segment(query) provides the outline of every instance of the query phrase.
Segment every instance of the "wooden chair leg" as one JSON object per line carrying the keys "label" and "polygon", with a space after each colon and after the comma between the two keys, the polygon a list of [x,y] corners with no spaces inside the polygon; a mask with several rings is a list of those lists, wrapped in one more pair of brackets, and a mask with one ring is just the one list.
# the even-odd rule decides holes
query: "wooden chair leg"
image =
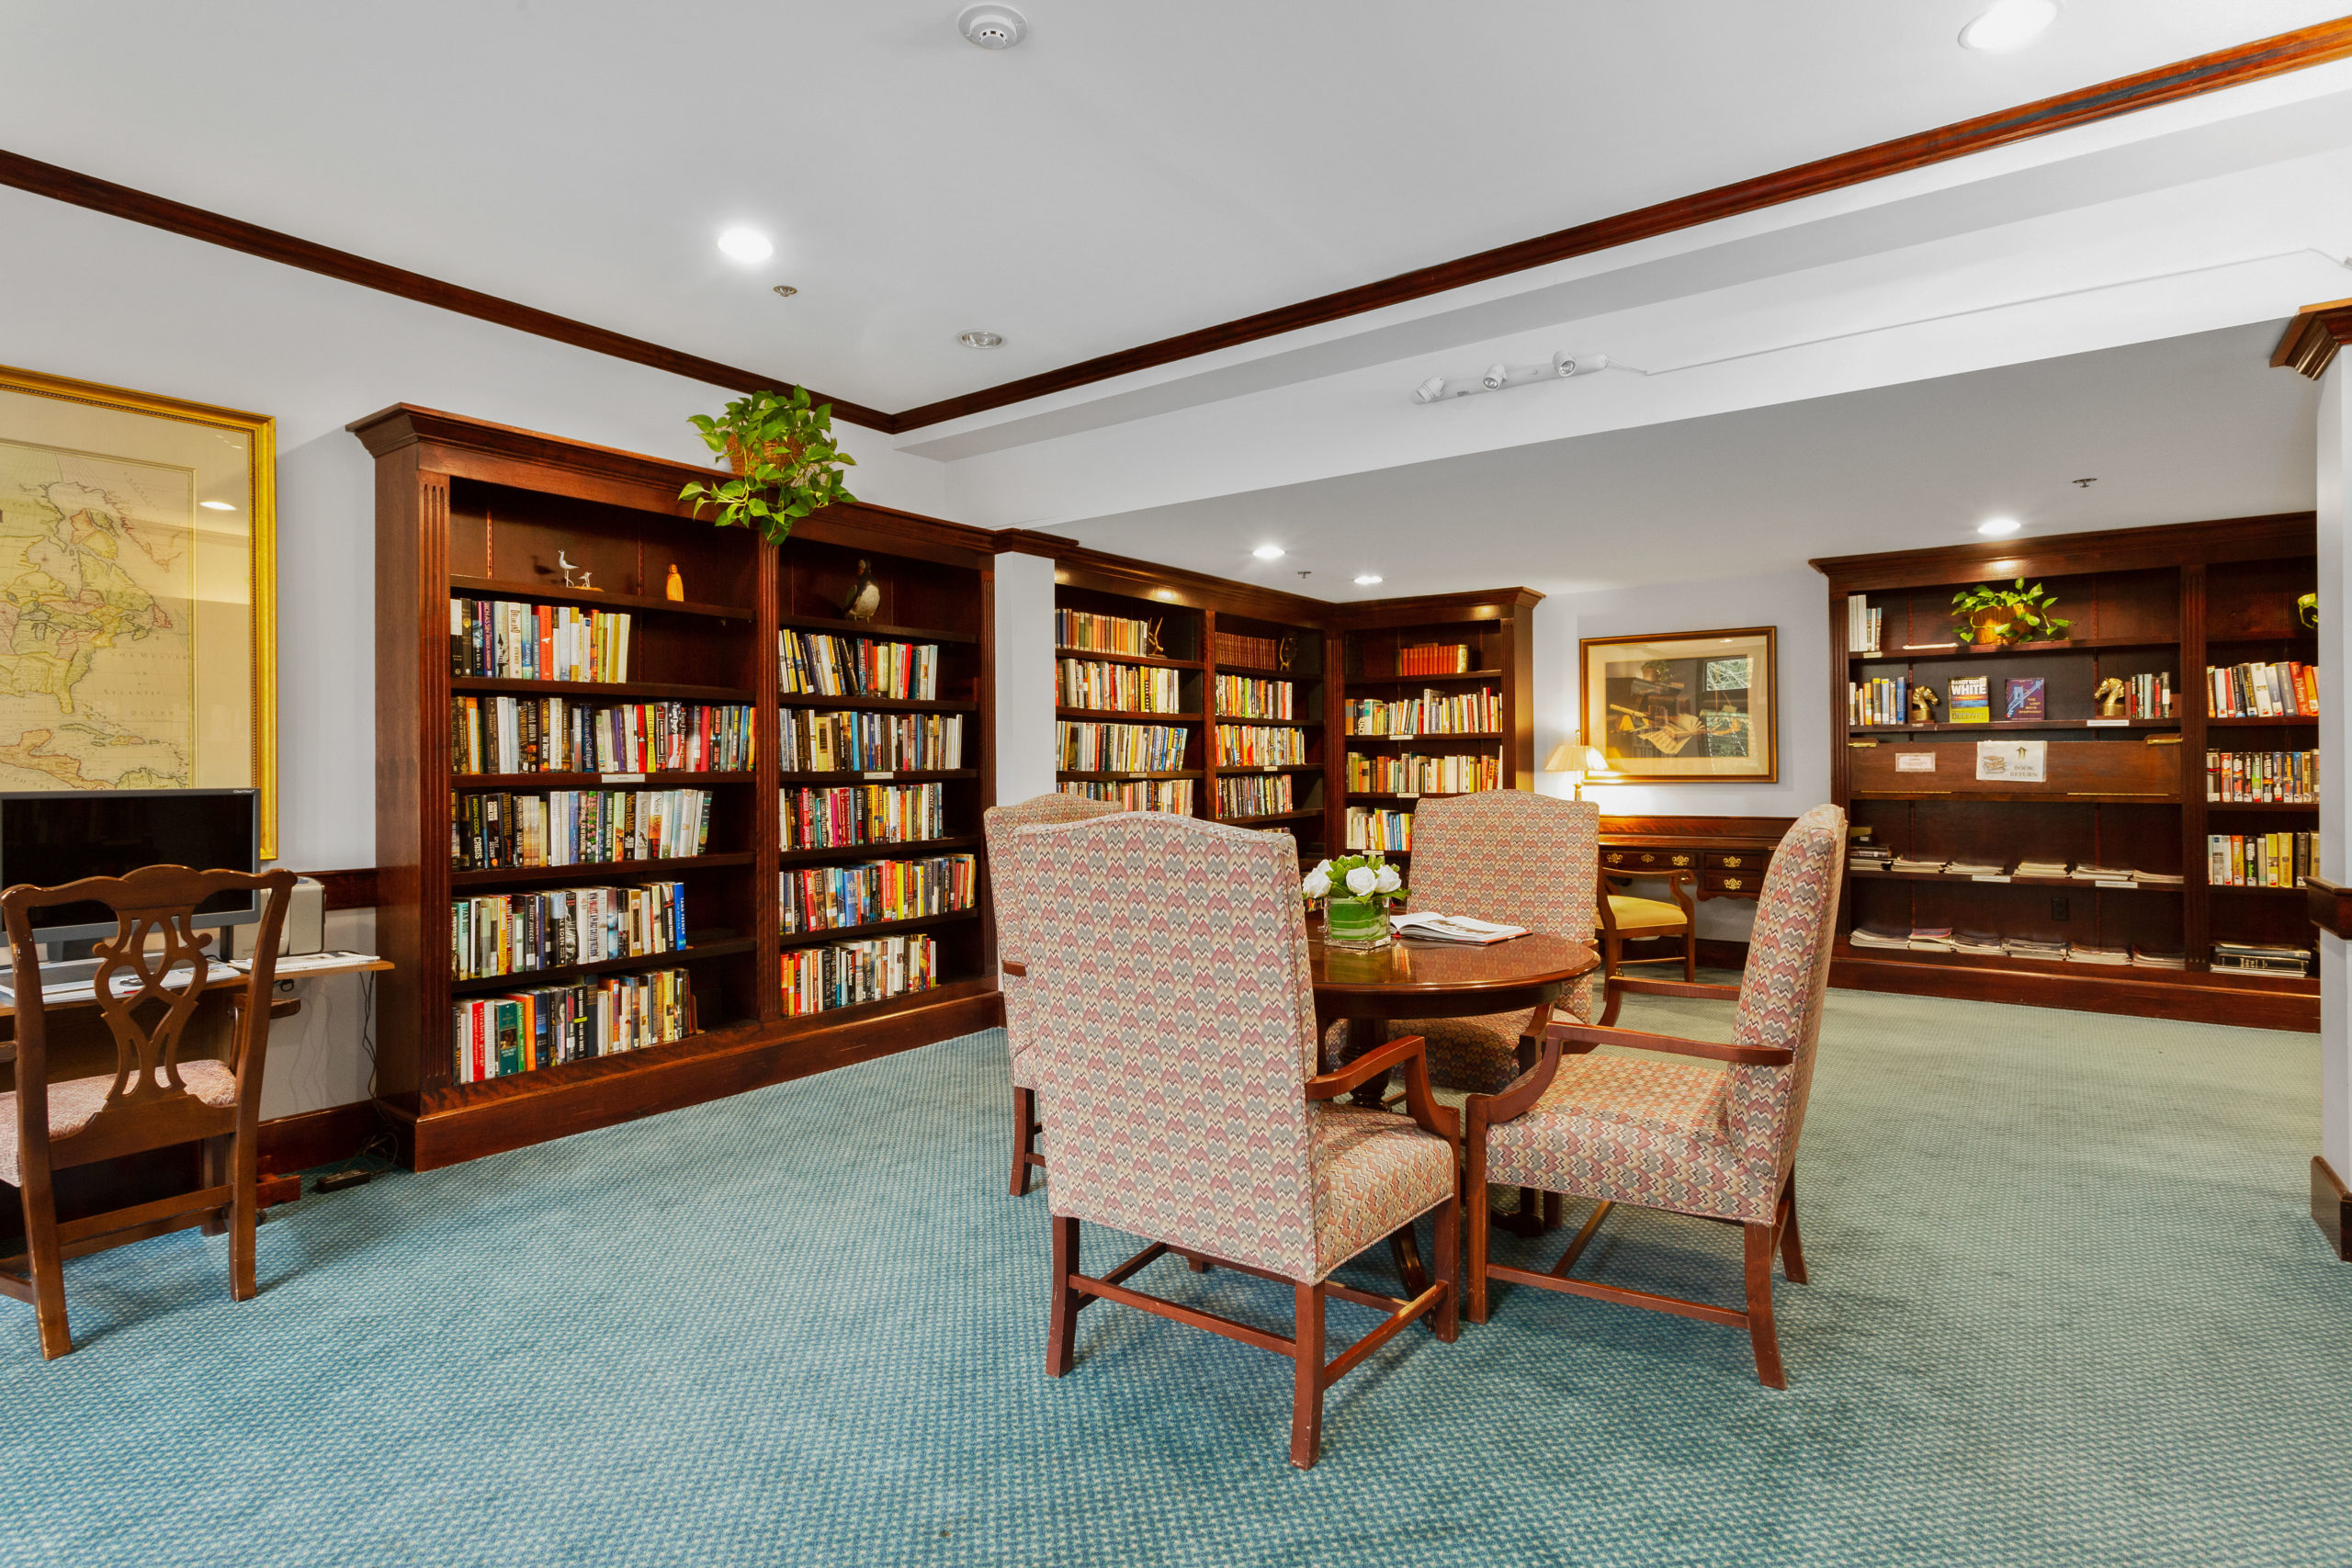
{"label": "wooden chair leg", "polygon": [[[199,1187],[209,1188],[230,1184],[231,1173],[228,1153],[230,1138],[223,1136],[202,1140],[199,1145]],[[229,1230],[229,1211],[225,1209],[209,1214],[200,1228],[201,1234],[209,1237],[221,1235]]]}
{"label": "wooden chair leg", "polygon": [[1781,1247],[1784,1275],[1792,1283],[1803,1284],[1808,1282],[1799,1235],[1794,1178],[1792,1170],[1785,1186],[1780,1224]]}
{"label": "wooden chair leg", "polygon": [[1453,1198],[1436,1211],[1433,1238],[1435,1277],[1446,1289],[1435,1316],[1434,1332],[1441,1342],[1454,1343],[1459,1335],[1461,1254],[1460,1237],[1462,1201],[1458,1191]]}
{"label": "wooden chair leg", "polygon": [[1189,1270],[1196,1274],[1205,1274],[1211,1270],[1212,1265],[1209,1259],[1197,1255],[1187,1253],[1183,1255]]}
{"label": "wooden chair leg", "polygon": [[1622,965],[1622,939],[1612,933],[1605,941],[1604,987],[1604,1007],[1600,1027],[1614,1027],[1623,1003],[1623,992],[1619,983]]}
{"label": "wooden chair leg", "polygon": [[56,1359],[73,1351],[63,1284],[62,1251],[56,1235],[57,1225],[53,1195],[44,1179],[35,1179],[25,1187],[23,1206],[27,1235],[27,1250],[41,1350],[45,1359]]}
{"label": "wooden chair leg", "polygon": [[1785,1390],[1787,1382],[1777,1342],[1772,1303],[1772,1262],[1775,1247],[1775,1227],[1769,1223],[1745,1224],[1746,1307],[1752,1345],[1759,1382],[1770,1387]]}
{"label": "wooden chair leg", "polygon": [[1684,935],[1684,964],[1686,983],[1696,983],[1696,940],[1695,919],[1686,929]]}
{"label": "wooden chair leg", "polygon": [[1035,1094],[1032,1089],[1015,1086],[1013,1089],[1012,1120],[1013,1127],[1012,1161],[1009,1186],[1010,1194],[1016,1197],[1025,1196],[1029,1187],[1030,1156],[1034,1146],[1035,1119]]}
{"label": "wooden chair leg", "polygon": [[1487,1184],[1483,1126],[1468,1129],[1477,1140],[1467,1146],[1465,1169],[1459,1200],[1466,1208],[1467,1240],[1463,1266],[1463,1282],[1469,1321],[1482,1325],[1487,1321],[1487,1268],[1490,1229],[1489,1201]]}
{"label": "wooden chair leg", "polygon": [[1295,1287],[1295,1385],[1291,1463],[1300,1469],[1313,1468],[1318,1459],[1323,1398],[1325,1333],[1323,1292],[1318,1284],[1296,1283]]}
{"label": "wooden chair leg", "polygon": [[1545,1231],[1557,1230],[1562,1224],[1564,1212],[1564,1195],[1556,1191],[1544,1190],[1541,1195],[1542,1206],[1542,1228]]}
{"label": "wooden chair leg", "polygon": [[1051,1224],[1054,1276],[1047,1358],[1047,1375],[1057,1378],[1068,1374],[1072,1365],[1075,1323],[1082,1297],[1069,1283],[1070,1277],[1080,1269],[1080,1220],[1073,1216],[1056,1216]]}
{"label": "wooden chair leg", "polygon": [[256,1231],[259,1209],[257,1189],[257,1137],[254,1129],[246,1128],[232,1136],[229,1159],[232,1172],[232,1197],[230,1208],[232,1298],[238,1303],[252,1300],[256,1293]]}

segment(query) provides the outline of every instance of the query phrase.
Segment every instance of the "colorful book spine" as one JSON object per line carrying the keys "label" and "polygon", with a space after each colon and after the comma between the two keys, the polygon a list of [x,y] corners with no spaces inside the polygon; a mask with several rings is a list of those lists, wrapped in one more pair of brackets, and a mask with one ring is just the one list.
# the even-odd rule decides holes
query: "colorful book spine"
{"label": "colorful book spine", "polygon": [[554,790],[537,795],[491,791],[452,792],[452,867],[459,871],[617,863],[696,856],[707,852],[712,792],[684,790]]}
{"label": "colorful book spine", "polygon": [[1393,852],[1410,852],[1412,813],[1384,808],[1350,807],[1347,810],[1345,825],[1345,842],[1349,850],[1378,850]]}
{"label": "colorful book spine", "polygon": [[2208,880],[2212,886],[2292,888],[2315,872],[2318,834],[2306,831],[2257,834],[2209,834]]}
{"label": "colorful book spine", "polygon": [[1058,660],[1057,704],[1062,706],[1136,712],[1174,713],[1184,711],[1180,670],[1068,659]]}
{"label": "colorful book spine", "polygon": [[2246,752],[2209,750],[2206,754],[2206,799],[2215,802],[2261,804],[2310,804],[2318,801],[2319,753],[2315,750]]}
{"label": "colorful book spine", "polygon": [[827,945],[789,949],[781,954],[782,1011],[787,1016],[801,1016],[917,993],[939,984],[939,952],[936,941],[925,934],[910,933]]}
{"label": "colorful book spine", "polygon": [[1278,639],[1219,630],[1214,639],[1215,662],[1218,664],[1266,670],[1277,669],[1281,663]]}
{"label": "colorful book spine", "polygon": [[461,1085],[683,1040],[696,1030],[689,972],[673,968],[639,974],[601,976],[574,985],[530,987],[498,996],[459,1000],[453,1007],[453,1082]]}
{"label": "colorful book spine", "polygon": [[1374,699],[1351,699],[1345,704],[1346,732],[1358,735],[1390,735],[1405,738],[1439,734],[1495,735],[1500,731],[1503,712],[1498,689],[1485,687],[1476,692],[1455,694],[1426,689],[1419,697],[1389,702]]}
{"label": "colorful book spine", "polygon": [[1284,773],[1268,775],[1244,775],[1218,779],[1218,817],[1225,818],[1254,818],[1293,812],[1296,807],[1293,776]]}
{"label": "colorful book spine", "polygon": [[1500,759],[1493,755],[1421,755],[1409,752],[1392,757],[1349,753],[1346,759],[1347,787],[1351,792],[1408,795],[1453,795],[1500,789]]}
{"label": "colorful book spine", "polygon": [[513,601],[453,596],[450,601],[451,673],[463,677],[611,683],[628,680],[631,616],[628,614]]}
{"label": "colorful book spine", "polygon": [[946,837],[944,784],[914,784],[786,788],[779,791],[779,848],[788,851],[844,847],[871,843],[911,842]]}
{"label": "colorful book spine", "polygon": [[1217,764],[1221,767],[1266,767],[1306,764],[1306,737],[1302,729],[1238,725],[1218,725],[1216,730]]}
{"label": "colorful book spine", "polygon": [[1295,716],[1294,682],[1238,676],[1218,676],[1214,682],[1216,710],[1219,716],[1288,719]]}
{"label": "colorful book spine", "polygon": [[848,928],[961,911],[973,907],[977,882],[977,857],[967,853],[913,860],[885,860],[847,864],[787,869],[779,874],[779,930],[787,934]]}
{"label": "colorful book spine", "polygon": [[1182,728],[1064,720],[1057,723],[1057,767],[1063,771],[1085,773],[1169,772],[1184,770],[1190,733]]}
{"label": "colorful book spine", "polygon": [[1473,669],[1472,650],[1467,645],[1425,644],[1400,647],[1397,651],[1396,673],[1402,676],[1421,676],[1463,673]]}
{"label": "colorful book spine", "polygon": [[451,977],[465,980],[659,954],[686,946],[685,886],[673,881],[627,886],[588,886],[480,896],[452,901]]}
{"label": "colorful book spine", "polygon": [[783,693],[840,697],[862,696],[902,700],[937,700],[939,645],[846,637],[784,628],[779,631],[779,666]]}
{"label": "colorful book spine", "polygon": [[793,709],[780,713],[779,730],[782,771],[787,773],[826,773],[854,772],[946,771],[961,769],[964,716],[944,714],[897,714],[850,710],[835,712]]}
{"label": "colorful book spine", "polygon": [[1069,781],[1058,785],[1059,792],[1114,803],[1123,810],[1168,812],[1178,815],[1193,814],[1193,780]]}
{"label": "colorful book spine", "polygon": [[2294,661],[2207,667],[2210,715],[2216,717],[2256,718],[2317,716],[2319,710],[2317,668]]}
{"label": "colorful book spine", "polygon": [[752,715],[749,705],[673,702],[620,704],[464,694],[451,697],[451,772],[468,774],[506,774],[545,772],[616,773],[749,771],[754,764]]}
{"label": "colorful book spine", "polygon": [[1132,656],[1155,656],[1151,626],[1146,621],[1060,609],[1056,612],[1056,645],[1073,650],[1114,653]]}

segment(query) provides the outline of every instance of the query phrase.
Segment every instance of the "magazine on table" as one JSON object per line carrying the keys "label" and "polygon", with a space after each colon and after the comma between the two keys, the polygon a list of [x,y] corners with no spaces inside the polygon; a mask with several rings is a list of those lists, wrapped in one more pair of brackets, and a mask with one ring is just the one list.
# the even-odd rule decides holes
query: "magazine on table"
{"label": "magazine on table", "polygon": [[1398,936],[1481,945],[1497,943],[1527,934],[1527,928],[1485,921],[1464,916],[1448,916],[1429,912],[1419,912],[1390,917],[1392,928]]}

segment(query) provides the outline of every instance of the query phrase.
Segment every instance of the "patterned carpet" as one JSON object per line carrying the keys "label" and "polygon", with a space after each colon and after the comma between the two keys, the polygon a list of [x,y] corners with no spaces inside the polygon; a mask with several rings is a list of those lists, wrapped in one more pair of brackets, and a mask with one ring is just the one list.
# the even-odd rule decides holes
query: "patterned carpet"
{"label": "patterned carpet", "polygon": [[[222,1243],[184,1233],[73,1266],[77,1354],[42,1364],[29,1311],[0,1301],[0,1562],[98,1564],[1375,1563],[2291,1565],[2352,1562],[2342,1500],[2352,1492],[2351,1269],[2330,1262],[2304,1212],[2304,1167],[2317,1136],[2312,1037],[1839,992],[1834,996],[1802,1162],[1813,1285],[1780,1287],[1789,1393],[1758,1387],[1742,1333],[1570,1298],[1503,1292],[1492,1323],[1447,1348],[1411,1329],[1332,1393],[1320,1468],[1288,1469],[1286,1362],[1105,1304],[1083,1314],[1077,1371],[1059,1383],[1043,1376],[1045,1201],[1003,1196],[1004,1051],[993,1032],[426,1177],[405,1176],[286,1208],[260,1236],[262,1298],[232,1307]],[[1593,1249],[1610,1278],[1737,1302],[1737,1237],[1729,1229],[1624,1214]],[[1143,1283],[1273,1325],[1286,1323],[1286,1292],[1160,1262]],[[1720,1008],[1651,1001],[1625,1023],[1721,1035]],[[1372,1314],[1335,1305],[1335,1346]]]}

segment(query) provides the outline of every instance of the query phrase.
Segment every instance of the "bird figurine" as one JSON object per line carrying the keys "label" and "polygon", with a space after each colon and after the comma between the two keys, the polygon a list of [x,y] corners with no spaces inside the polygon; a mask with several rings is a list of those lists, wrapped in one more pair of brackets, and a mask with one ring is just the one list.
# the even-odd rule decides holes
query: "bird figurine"
{"label": "bird figurine", "polygon": [[857,564],[857,574],[842,606],[842,617],[855,621],[870,621],[877,612],[881,602],[881,591],[870,575],[868,560],[860,559]]}

